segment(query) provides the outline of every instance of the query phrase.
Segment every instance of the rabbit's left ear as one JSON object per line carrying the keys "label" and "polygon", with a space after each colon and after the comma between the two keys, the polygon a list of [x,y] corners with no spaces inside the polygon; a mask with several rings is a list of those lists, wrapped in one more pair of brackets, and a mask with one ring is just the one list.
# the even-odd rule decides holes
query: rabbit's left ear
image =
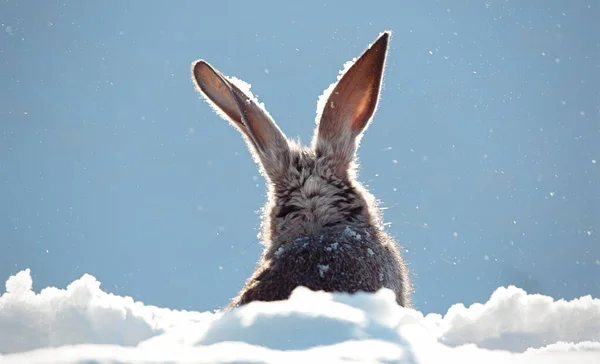
{"label": "rabbit's left ear", "polygon": [[205,97],[222,118],[230,121],[244,136],[250,150],[263,167],[268,176],[274,177],[281,172],[282,163],[289,150],[289,145],[285,136],[268,113],[258,104],[253,96],[244,92],[204,60],[198,60],[192,66],[192,71],[195,84],[200,93]]}
{"label": "rabbit's left ear", "polygon": [[381,85],[390,33],[385,31],[354,63],[343,75],[336,84],[323,107],[319,123],[313,142],[313,146],[318,156],[330,157],[334,165],[336,174],[341,178],[347,176],[348,170],[354,158],[359,140],[361,135],[368,125],[377,107]]}

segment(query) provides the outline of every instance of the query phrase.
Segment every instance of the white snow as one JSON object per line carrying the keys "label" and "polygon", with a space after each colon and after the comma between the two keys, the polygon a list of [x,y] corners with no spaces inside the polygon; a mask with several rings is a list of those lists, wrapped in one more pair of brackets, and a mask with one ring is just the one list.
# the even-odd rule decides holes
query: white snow
{"label": "white snow", "polygon": [[600,363],[600,300],[587,296],[571,301],[556,300],[546,296],[528,294],[517,287],[498,288],[486,303],[466,307],[460,303],[452,306],[445,315],[431,314],[424,316],[418,311],[397,307],[392,291],[382,290],[374,294],[331,294],[298,288],[288,301],[267,303],[257,302],[229,312],[186,312],[146,305],[131,298],[112,295],[101,290],[99,281],[87,274],[72,283],[65,289],[49,287],[38,293],[32,291],[32,278],[29,270],[24,270],[6,280],[6,293],[0,296],[0,357],[0,363],[76,363],[80,362],[127,363],[191,362],[200,363],[484,363]]}

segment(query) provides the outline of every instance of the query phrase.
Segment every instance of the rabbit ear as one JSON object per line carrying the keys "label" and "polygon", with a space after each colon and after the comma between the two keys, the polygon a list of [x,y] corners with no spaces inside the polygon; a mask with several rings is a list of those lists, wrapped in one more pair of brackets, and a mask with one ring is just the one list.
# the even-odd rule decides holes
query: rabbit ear
{"label": "rabbit ear", "polygon": [[267,112],[259,105],[251,94],[247,94],[208,63],[203,60],[198,60],[192,66],[192,71],[196,87],[221,117],[229,121],[245,136],[250,149],[256,153],[265,169],[269,174],[269,166],[274,163],[273,159],[281,158],[281,153],[289,151],[289,146],[285,136]]}
{"label": "rabbit ear", "polygon": [[352,65],[341,77],[335,85],[326,102],[322,107],[319,124],[313,142],[313,146],[318,156],[330,156],[334,164],[336,174],[342,178],[346,177],[351,164],[354,158],[360,137],[371,119],[377,107],[390,32],[384,32]]}

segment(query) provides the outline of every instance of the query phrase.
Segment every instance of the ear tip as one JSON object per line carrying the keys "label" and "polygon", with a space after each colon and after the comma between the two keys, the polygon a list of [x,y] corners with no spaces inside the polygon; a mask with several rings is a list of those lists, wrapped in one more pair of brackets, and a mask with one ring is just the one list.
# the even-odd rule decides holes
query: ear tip
{"label": "ear tip", "polygon": [[376,46],[380,46],[386,48],[389,42],[389,40],[391,36],[391,30],[388,30],[381,32],[378,38],[374,43],[373,45]]}
{"label": "ear tip", "polygon": [[196,74],[198,72],[203,68],[212,68],[209,63],[202,59],[197,59],[199,60],[194,61],[191,63],[191,67],[192,73]]}

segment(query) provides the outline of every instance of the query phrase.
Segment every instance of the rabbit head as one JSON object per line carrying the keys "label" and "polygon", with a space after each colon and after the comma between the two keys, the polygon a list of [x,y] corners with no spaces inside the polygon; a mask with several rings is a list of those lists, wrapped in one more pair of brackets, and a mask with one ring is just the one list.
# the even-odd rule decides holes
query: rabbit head
{"label": "rabbit head", "polygon": [[[192,66],[193,78],[197,89],[219,115],[239,130],[267,182],[269,202],[265,205],[261,239],[266,248],[256,271],[232,305],[258,300],[267,301],[285,299],[296,286],[301,285],[317,290],[351,292],[360,291],[374,291],[384,286],[394,290],[401,305],[408,306],[408,276],[395,242],[382,231],[380,212],[373,197],[356,180],[356,151],[362,135],[376,110],[380,92],[390,33],[385,31],[321,96],[316,120],[317,127],[310,147],[304,147],[286,137],[269,114],[251,93],[243,82],[223,75],[204,60],[195,61]],[[338,279],[326,280],[325,275],[333,265],[340,270]],[[310,261],[319,269],[311,274],[301,273]],[[324,256],[333,251],[332,246],[341,248],[335,259]],[[365,262],[363,257],[374,257],[377,251],[378,256]]]}

